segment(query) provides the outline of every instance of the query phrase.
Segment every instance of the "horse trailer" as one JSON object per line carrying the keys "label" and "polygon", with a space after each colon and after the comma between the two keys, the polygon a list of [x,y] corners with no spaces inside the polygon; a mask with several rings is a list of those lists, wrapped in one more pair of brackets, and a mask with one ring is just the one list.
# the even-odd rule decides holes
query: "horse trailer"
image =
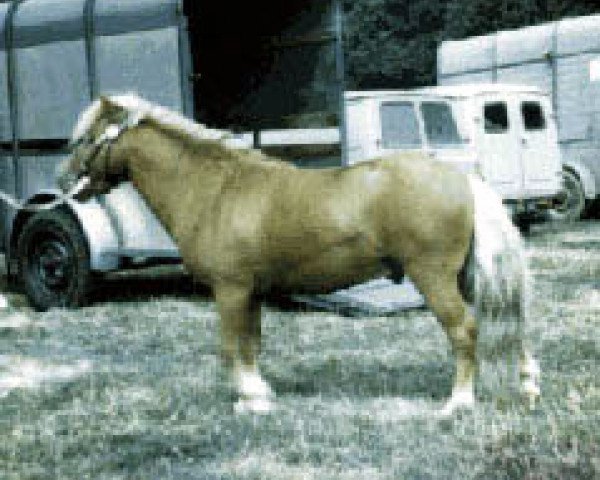
{"label": "horse trailer", "polygon": [[[299,163],[309,160],[321,166],[340,162],[339,130],[343,85],[340,1],[305,0],[243,2],[235,5],[235,16],[229,3],[188,0],[15,0],[0,4],[0,178],[0,189],[32,206],[57,198],[55,182],[57,166],[67,157],[70,133],[80,111],[101,93],[133,92],[211,126],[253,133],[239,136],[249,144],[272,150]],[[83,203],[72,200],[49,212],[1,206],[0,233],[9,276],[19,278],[36,307],[77,306],[84,302],[94,272],[104,272],[152,261],[169,261],[180,258],[177,248],[131,184],[125,184],[104,195]]]}
{"label": "horse trailer", "polygon": [[559,141],[563,163],[564,196],[558,208],[554,212],[557,217],[567,219],[577,219],[600,195],[600,15],[590,15],[515,30],[503,31],[462,40],[442,42],[438,50],[438,84],[445,85],[472,83],[515,83],[536,86],[550,92],[557,119]]}

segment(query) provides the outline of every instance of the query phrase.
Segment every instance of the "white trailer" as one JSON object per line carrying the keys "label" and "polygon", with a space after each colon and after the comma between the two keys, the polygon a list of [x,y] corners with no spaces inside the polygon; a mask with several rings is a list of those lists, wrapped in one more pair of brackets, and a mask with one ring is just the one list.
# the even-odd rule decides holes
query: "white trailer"
{"label": "white trailer", "polygon": [[488,35],[469,38],[463,40],[442,42],[438,50],[438,84],[445,85],[472,83],[513,83],[534,85],[550,92],[557,119],[559,143],[562,151],[564,190],[562,201],[554,213],[556,217],[566,219],[577,219],[600,197],[600,15],[592,15],[514,30],[496,32]]}

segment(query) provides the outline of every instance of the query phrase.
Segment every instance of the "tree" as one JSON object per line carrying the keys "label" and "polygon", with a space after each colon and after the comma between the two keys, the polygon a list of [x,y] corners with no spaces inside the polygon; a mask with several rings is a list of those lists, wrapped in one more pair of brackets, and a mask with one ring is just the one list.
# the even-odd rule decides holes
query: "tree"
{"label": "tree", "polygon": [[436,52],[439,42],[448,39],[456,39],[485,34],[502,29],[517,28],[571,16],[600,12],[600,4],[594,0],[346,0],[345,5],[346,58],[348,87],[354,89],[381,88],[404,88],[435,84]]}

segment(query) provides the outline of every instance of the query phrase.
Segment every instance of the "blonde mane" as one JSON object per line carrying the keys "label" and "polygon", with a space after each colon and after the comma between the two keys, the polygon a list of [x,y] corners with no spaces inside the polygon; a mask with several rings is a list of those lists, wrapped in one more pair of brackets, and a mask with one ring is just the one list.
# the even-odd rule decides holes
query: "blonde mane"
{"label": "blonde mane", "polygon": [[[130,118],[135,118],[139,120],[150,120],[165,129],[181,136],[191,140],[202,141],[210,140],[223,142],[226,147],[237,149],[250,147],[232,134],[230,131],[210,128],[185,117],[179,113],[165,107],[151,103],[133,93],[113,95],[106,97],[108,101],[128,112]],[[97,99],[81,113],[73,130],[71,140],[75,143],[82,139],[95,122],[100,118],[103,112],[101,99]]]}

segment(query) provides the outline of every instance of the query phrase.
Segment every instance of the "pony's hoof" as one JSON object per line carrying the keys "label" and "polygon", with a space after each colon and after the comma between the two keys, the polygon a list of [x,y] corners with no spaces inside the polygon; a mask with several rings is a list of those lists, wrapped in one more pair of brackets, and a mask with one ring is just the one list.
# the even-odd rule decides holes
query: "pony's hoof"
{"label": "pony's hoof", "polygon": [[255,398],[240,398],[234,405],[234,412],[237,414],[267,414],[273,411],[275,407],[273,402],[270,398],[266,397],[257,397]]}
{"label": "pony's hoof", "polygon": [[474,406],[475,402],[473,393],[470,389],[469,391],[462,391],[454,393],[450,399],[446,403],[443,408],[438,411],[436,416],[442,418],[446,418],[451,416],[459,410],[472,410]]}
{"label": "pony's hoof", "polygon": [[257,371],[242,371],[238,372],[236,382],[238,393],[243,398],[270,398],[274,397],[274,393],[268,384]]}
{"label": "pony's hoof", "polygon": [[521,394],[529,409],[530,410],[535,410],[539,399],[541,394],[540,388],[538,384],[534,381],[529,380],[522,383],[521,388]]}

